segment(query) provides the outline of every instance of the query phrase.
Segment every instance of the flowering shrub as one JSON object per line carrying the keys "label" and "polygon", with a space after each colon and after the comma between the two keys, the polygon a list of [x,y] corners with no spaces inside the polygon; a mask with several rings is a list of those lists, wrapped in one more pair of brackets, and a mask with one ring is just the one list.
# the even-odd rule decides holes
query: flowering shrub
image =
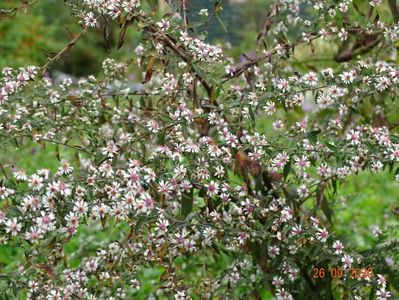
{"label": "flowering shrub", "polygon": [[[14,152],[31,142],[47,147],[53,143],[59,163],[58,170],[40,169],[31,174],[17,166],[2,165],[0,228],[0,243],[22,249],[24,256],[18,268],[0,276],[3,283],[2,298],[55,299],[133,299],[141,286],[138,274],[147,269],[160,270],[160,277],[153,287],[158,298],[191,299],[261,299],[264,288],[280,299],[366,299],[389,299],[399,289],[398,266],[386,264],[383,258],[388,253],[397,261],[399,245],[393,227],[375,228],[379,246],[366,251],[351,249],[333,233],[334,211],[337,190],[348,176],[370,170],[375,173],[394,168],[399,160],[399,141],[390,109],[398,94],[399,69],[392,55],[399,36],[399,12],[394,1],[388,1],[391,12],[386,23],[378,20],[382,1],[276,1],[268,6],[264,26],[255,43],[256,52],[246,55],[237,64],[221,46],[210,45],[189,21],[189,1],[169,4],[172,12],[157,18],[152,1],[126,0],[66,0],[82,26],[82,32],[74,35],[72,41],[43,67],[3,68],[0,91],[0,133],[2,146]],[[108,59],[103,62],[103,75],[55,83],[44,74],[51,62],[60,59],[87,31],[102,27],[105,32],[112,21],[120,24],[118,47],[124,47],[126,29],[133,27],[142,32],[143,38],[131,61],[123,62]],[[305,68],[291,59],[299,47],[314,51],[326,44],[338,50],[335,60],[325,66]],[[213,13],[202,9],[200,15],[205,24],[222,12],[221,2],[216,0]],[[133,69],[142,73],[142,86],[133,84],[130,75]],[[78,239],[79,246],[72,254],[67,254],[68,245]],[[99,244],[93,240],[97,235],[103,240]]]}

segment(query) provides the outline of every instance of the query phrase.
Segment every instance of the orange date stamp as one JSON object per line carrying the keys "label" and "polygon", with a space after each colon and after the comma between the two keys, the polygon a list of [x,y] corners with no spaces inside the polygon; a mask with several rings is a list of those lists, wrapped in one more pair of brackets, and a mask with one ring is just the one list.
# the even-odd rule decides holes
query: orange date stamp
{"label": "orange date stamp", "polygon": [[313,268],[312,271],[312,278],[315,280],[319,280],[324,278],[327,276],[329,276],[334,279],[338,279],[342,278],[346,274],[348,274],[350,279],[371,279],[374,275],[372,268],[351,268],[347,270],[345,270],[339,267],[334,267],[329,269],[321,267],[322,268]]}

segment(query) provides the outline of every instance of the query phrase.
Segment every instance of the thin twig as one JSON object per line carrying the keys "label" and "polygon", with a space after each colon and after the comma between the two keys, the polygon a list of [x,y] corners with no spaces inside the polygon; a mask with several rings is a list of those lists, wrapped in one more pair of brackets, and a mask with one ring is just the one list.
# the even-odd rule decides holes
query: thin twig
{"label": "thin twig", "polygon": [[[161,41],[187,63],[191,65],[191,57],[189,52],[183,46],[178,46],[176,41],[168,35],[163,33],[156,27],[151,24],[144,27],[144,29],[149,36],[158,42]],[[211,84],[195,70],[195,69],[192,65],[191,69],[197,78],[205,89],[209,97],[211,95],[212,89]],[[137,21],[144,23],[147,21],[144,17],[136,16]]]}
{"label": "thin twig", "polygon": [[43,65],[40,69],[41,74],[43,75],[46,71],[49,66],[49,65],[58,60],[73,47],[80,38],[82,35],[86,33],[88,29],[86,28],[84,28],[81,32],[74,36],[74,38],[62,49],[53,57],[49,59],[47,63]]}
{"label": "thin twig", "polygon": [[79,151],[84,152],[93,156],[96,154],[94,153],[93,153],[79,146],[75,146],[65,143],[53,140],[42,138],[38,139],[52,144],[55,144],[69,148]]}
{"label": "thin twig", "polygon": [[258,35],[257,40],[256,51],[258,51],[260,44],[263,41],[270,29],[272,24],[272,19],[277,16],[278,16],[280,4],[280,0],[276,0],[270,11],[267,13],[262,32]]}
{"label": "thin twig", "polygon": [[39,1],[37,0],[33,0],[29,2],[21,4],[21,5],[8,10],[6,9],[1,9],[0,12],[0,19],[5,18],[3,17],[9,16],[13,17],[17,14],[19,10],[25,9],[30,5],[34,4],[35,3]]}

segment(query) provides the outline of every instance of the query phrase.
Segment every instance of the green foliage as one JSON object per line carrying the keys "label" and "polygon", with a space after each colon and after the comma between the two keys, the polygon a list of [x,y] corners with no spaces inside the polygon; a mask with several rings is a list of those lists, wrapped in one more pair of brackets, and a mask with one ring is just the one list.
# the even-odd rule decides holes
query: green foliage
{"label": "green foliage", "polygon": [[[59,0],[41,0],[25,9],[21,9],[13,16],[7,16],[0,20],[0,69],[7,67],[22,67],[28,65],[44,66],[48,57],[52,57],[60,50],[66,46],[69,40],[83,28],[76,23],[76,19],[66,5],[60,5]],[[137,44],[128,44],[122,49],[111,54],[105,48],[102,29],[87,33],[76,46],[61,60],[52,65],[50,71],[54,70],[75,76],[94,75],[99,72],[103,60],[108,57],[113,57],[121,59],[129,59],[132,51]],[[119,28],[113,23],[110,29],[111,48],[116,48]],[[20,1],[13,0],[8,2],[3,7],[0,3],[0,9],[10,9],[21,5]],[[128,30],[125,37],[131,40],[138,40],[139,35],[138,31]]]}

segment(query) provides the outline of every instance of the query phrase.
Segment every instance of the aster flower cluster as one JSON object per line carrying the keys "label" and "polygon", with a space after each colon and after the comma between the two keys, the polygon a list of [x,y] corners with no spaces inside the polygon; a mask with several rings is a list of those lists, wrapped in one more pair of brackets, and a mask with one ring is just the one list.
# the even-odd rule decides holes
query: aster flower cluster
{"label": "aster flower cluster", "polygon": [[2,80],[0,84],[0,104],[7,100],[9,96],[21,90],[24,86],[28,85],[29,81],[34,79],[34,78],[37,73],[37,68],[33,66],[29,66],[25,68],[21,68],[18,70],[14,70],[11,68],[4,68],[2,71]]}
{"label": "aster flower cluster", "polygon": [[[352,5],[350,1],[305,1],[277,1],[278,11],[288,22],[276,22],[270,29],[276,34],[285,33],[291,40],[269,38],[271,47],[237,64],[218,47],[207,44],[203,39],[190,36],[187,30],[166,17],[157,21],[140,8],[139,1],[102,1],[84,0],[81,7],[86,27],[96,26],[97,16],[104,15],[115,19],[124,14],[137,19],[146,38],[136,49],[137,71],[143,75],[143,83],[138,89],[129,78],[129,63],[106,58],[103,64],[103,75],[54,83],[49,77],[35,77],[37,68],[4,69],[1,77],[0,136],[3,146],[21,149],[31,144],[54,148],[59,164],[55,169],[24,170],[18,163],[1,166],[4,177],[0,185],[0,243],[25,250],[25,256],[17,271],[5,274],[10,286],[17,287],[29,299],[133,299],[141,289],[143,272],[148,269],[162,270],[153,286],[154,296],[178,299],[229,297],[242,300],[259,294],[260,286],[266,284],[277,299],[292,299],[311,294],[323,299],[335,293],[361,299],[374,293],[379,300],[390,298],[395,292],[391,267],[381,262],[381,255],[398,251],[398,240],[385,238],[395,225],[373,226],[370,238],[378,239],[379,246],[370,253],[358,252],[332,231],[333,205],[337,205],[337,189],[354,175],[368,170],[374,173],[396,168],[399,162],[399,141],[390,112],[391,99],[398,96],[399,68],[389,58],[398,33],[397,23],[368,22],[363,28],[359,24],[338,26],[333,20],[345,14]],[[359,54],[355,48],[337,56],[336,60],[347,62],[324,67],[296,68],[290,58],[298,45],[314,51],[315,42],[346,43],[355,35],[377,36],[382,48],[363,59],[351,59]],[[320,284],[310,277],[313,268],[321,265],[342,268],[343,274],[335,286]],[[351,278],[351,268],[370,268],[374,271],[361,278]],[[308,9],[318,25],[310,31],[310,21],[301,17],[302,9]],[[304,31],[291,33],[287,27],[291,23]],[[67,245],[78,243],[78,248],[71,253]]]}
{"label": "aster flower cluster", "polygon": [[180,41],[189,49],[191,54],[199,61],[204,61],[210,63],[215,63],[219,61],[222,57],[222,49],[216,46],[208,44],[198,38],[193,38],[189,36],[187,32],[181,30],[180,35]]}
{"label": "aster flower cluster", "polygon": [[[114,20],[122,15],[131,14],[136,11],[140,8],[140,0],[84,0],[83,2],[85,6],[92,10],[101,15],[105,15],[109,16]],[[89,12],[86,16],[93,16],[93,12]],[[92,25],[86,23],[86,25]]]}

